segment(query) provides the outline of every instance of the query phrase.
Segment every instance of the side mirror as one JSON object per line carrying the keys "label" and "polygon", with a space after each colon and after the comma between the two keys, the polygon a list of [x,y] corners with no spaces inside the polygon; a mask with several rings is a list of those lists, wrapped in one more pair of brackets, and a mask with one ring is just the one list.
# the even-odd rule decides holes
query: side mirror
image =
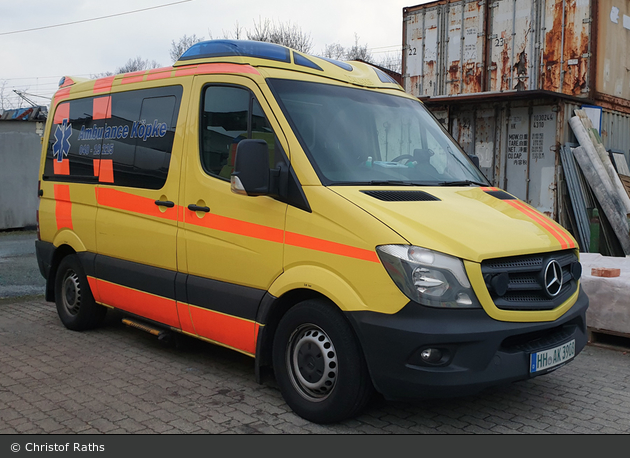
{"label": "side mirror", "polygon": [[480,168],[480,161],[478,156],[474,155],[468,155],[468,156],[476,167],[479,168]]}
{"label": "side mirror", "polygon": [[254,139],[246,139],[240,141],[237,146],[233,173],[231,175],[231,191],[238,194],[251,196],[268,195],[270,192],[270,178],[269,155],[268,145],[264,140]]}

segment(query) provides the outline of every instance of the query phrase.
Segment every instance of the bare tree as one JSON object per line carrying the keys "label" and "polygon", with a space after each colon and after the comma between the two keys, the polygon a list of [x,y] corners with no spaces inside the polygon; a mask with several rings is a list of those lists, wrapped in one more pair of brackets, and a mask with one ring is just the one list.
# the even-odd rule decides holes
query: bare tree
{"label": "bare tree", "polygon": [[237,20],[236,24],[235,22],[235,27],[233,32],[229,32],[223,31],[223,37],[226,39],[231,39],[240,40],[244,38],[245,38],[245,32],[242,26],[241,27]]}
{"label": "bare tree", "polygon": [[359,37],[355,32],[355,41],[354,45],[348,48],[343,47],[340,43],[334,43],[330,45],[326,45],[323,53],[324,57],[340,60],[361,60],[369,63],[372,59],[372,56],[368,48],[367,44],[361,45],[359,43]]}
{"label": "bare tree", "polygon": [[388,52],[382,57],[374,62],[377,65],[397,73],[402,73],[402,54],[399,52]]}
{"label": "bare tree", "polygon": [[334,43],[330,45],[326,45],[323,53],[323,57],[337,60],[341,60],[345,59],[346,51],[342,45],[338,43]]}
{"label": "bare tree", "polygon": [[359,43],[359,37],[355,32],[355,42],[353,46],[347,50],[346,55],[346,60],[361,60],[366,62],[370,62],[372,60],[372,56],[368,48],[367,44],[361,45]]}
{"label": "bare tree", "polygon": [[310,35],[303,32],[299,26],[291,23],[282,23],[276,24],[268,19],[263,20],[259,18],[258,23],[254,22],[254,30],[246,32],[247,38],[251,40],[274,43],[286,46],[301,52],[308,53],[312,50],[312,39]]}
{"label": "bare tree", "polygon": [[130,58],[123,66],[116,68],[116,73],[126,73],[144,70],[159,68],[162,66],[154,60],[150,61],[147,59],[145,60],[138,56],[136,58]]}
{"label": "bare tree", "polygon": [[204,41],[204,37],[198,37],[194,34],[190,36],[185,35],[181,37],[178,41],[172,40],[171,44],[171,48],[169,52],[172,62],[176,62],[186,50],[187,50],[193,45],[199,42]]}

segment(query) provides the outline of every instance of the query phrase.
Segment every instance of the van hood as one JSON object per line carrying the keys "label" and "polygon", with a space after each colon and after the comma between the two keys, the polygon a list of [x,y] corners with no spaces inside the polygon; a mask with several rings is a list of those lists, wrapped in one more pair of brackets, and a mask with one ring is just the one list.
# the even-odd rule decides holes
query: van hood
{"label": "van hood", "polygon": [[476,262],[493,258],[553,251],[577,247],[577,243],[567,231],[552,220],[513,196],[497,188],[467,187],[348,187],[335,186],[332,190],[358,206],[388,226],[411,244]]}

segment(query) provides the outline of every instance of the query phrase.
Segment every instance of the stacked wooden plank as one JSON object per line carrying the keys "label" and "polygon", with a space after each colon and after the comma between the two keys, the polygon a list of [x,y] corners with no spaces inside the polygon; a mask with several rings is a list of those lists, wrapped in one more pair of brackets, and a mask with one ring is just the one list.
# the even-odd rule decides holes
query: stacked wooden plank
{"label": "stacked wooden plank", "polygon": [[614,256],[621,256],[630,255],[630,195],[624,186],[620,177],[614,167],[597,131],[593,127],[591,121],[583,110],[575,110],[575,116],[570,119],[569,123],[580,145],[576,148],[571,148],[574,157],[580,167],[582,173],[589,185],[600,209],[608,224],[601,225],[604,232],[603,236],[608,239],[615,238],[610,243]]}

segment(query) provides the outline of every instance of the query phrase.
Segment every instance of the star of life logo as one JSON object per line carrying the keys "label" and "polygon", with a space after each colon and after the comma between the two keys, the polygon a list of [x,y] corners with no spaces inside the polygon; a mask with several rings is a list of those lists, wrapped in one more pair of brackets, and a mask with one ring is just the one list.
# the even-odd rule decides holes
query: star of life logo
{"label": "star of life logo", "polygon": [[72,128],[71,124],[68,124],[68,119],[63,119],[62,124],[58,125],[54,135],[55,139],[55,143],[53,145],[53,155],[57,157],[57,162],[63,162],[64,156],[68,156],[70,145],[69,140],[72,134]]}

